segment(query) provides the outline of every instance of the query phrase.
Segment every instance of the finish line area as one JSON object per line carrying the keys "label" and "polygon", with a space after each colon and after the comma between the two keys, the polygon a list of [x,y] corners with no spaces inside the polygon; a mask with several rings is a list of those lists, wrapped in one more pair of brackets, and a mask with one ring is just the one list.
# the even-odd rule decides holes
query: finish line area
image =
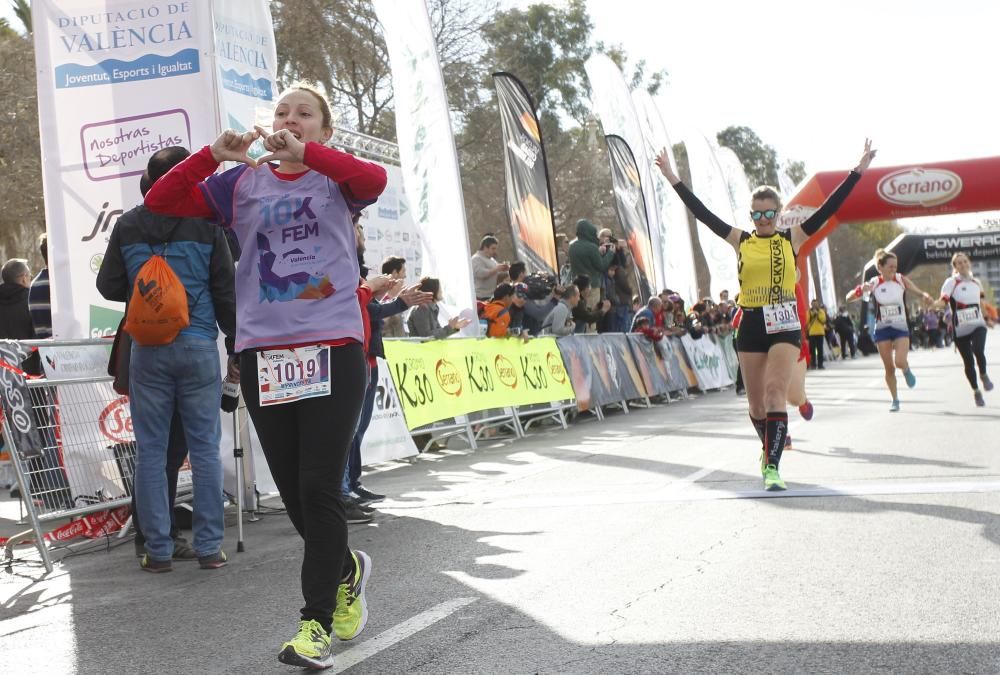
{"label": "finish line area", "polygon": [[[374,524],[351,527],[352,543],[372,556],[369,626],[356,642],[335,644],[334,672],[631,672],[873,670],[986,672],[1000,667],[996,607],[1000,602],[1000,464],[995,438],[1000,412],[1000,396],[988,397],[986,408],[975,408],[956,353],[945,349],[911,352],[917,388],[901,391],[902,412],[891,414],[876,356],[834,363],[807,378],[817,415],[808,424],[791,411],[792,448],[782,462],[789,491],[768,494],[759,487],[758,444],[746,422],[746,401],[727,391],[533,434],[517,443],[487,442],[476,452],[446,449],[378,467],[364,481],[389,496]],[[179,564],[172,575],[145,575],[136,567],[130,544],[65,559],[50,578],[40,579],[39,569],[5,571],[0,589],[0,639],[14,662],[37,663],[39,672],[124,672],[135,665],[124,646],[141,634],[147,670],[182,672],[275,672],[270,655],[288,626],[262,609],[298,600],[297,576],[281,573],[299,560],[301,544],[283,513],[247,525],[247,552],[234,555],[230,566],[211,575]],[[225,648],[234,633],[255,636],[239,650]],[[995,370],[1000,350],[992,339],[987,354]]]}

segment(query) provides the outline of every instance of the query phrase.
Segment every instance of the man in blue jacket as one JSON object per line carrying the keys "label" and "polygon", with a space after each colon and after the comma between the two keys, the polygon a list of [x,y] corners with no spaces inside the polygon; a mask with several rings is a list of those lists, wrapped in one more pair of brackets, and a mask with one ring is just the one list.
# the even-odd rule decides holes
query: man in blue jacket
{"label": "man in blue jacket", "polygon": [[[134,483],[138,519],[146,539],[141,568],[151,572],[170,572],[174,546],[166,471],[168,440],[175,409],[182,422],[191,465],[194,497],[193,545],[201,567],[211,569],[223,566],[228,560],[221,548],[224,528],[222,469],[219,447],[221,440],[220,403],[221,381],[219,352],[216,343],[219,328],[228,337],[235,335],[235,297],[233,260],[223,229],[205,220],[153,214],[141,204],[121,216],[112,231],[96,284],[99,291],[108,301],[128,301],[138,272],[153,254],[161,254],[184,285],[187,296],[190,322],[170,344],[155,346],[134,344],[131,352],[129,399],[137,447]],[[182,147],[168,147],[152,155],[146,168],[150,186],[190,153]]]}

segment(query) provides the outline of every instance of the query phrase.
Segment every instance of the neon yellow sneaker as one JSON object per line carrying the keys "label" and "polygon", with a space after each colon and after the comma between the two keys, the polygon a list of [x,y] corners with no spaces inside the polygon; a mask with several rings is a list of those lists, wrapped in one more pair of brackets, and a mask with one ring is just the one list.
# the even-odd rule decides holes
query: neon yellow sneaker
{"label": "neon yellow sneaker", "polygon": [[766,451],[762,448],[760,456],[760,463],[761,475],[764,476],[765,474],[767,465],[766,460],[767,459],[766,455]]}
{"label": "neon yellow sneaker", "polygon": [[359,635],[365,627],[368,617],[367,605],[365,597],[365,589],[372,567],[371,557],[361,551],[352,551],[356,567],[352,581],[339,584],[333,619],[334,632],[339,639],[344,641],[353,639]]}
{"label": "neon yellow sneaker", "polygon": [[764,484],[764,489],[767,491],[782,491],[786,489],[786,485],[780,476],[777,467],[772,464],[767,464],[763,472]]}
{"label": "neon yellow sneaker", "polygon": [[282,663],[303,668],[318,669],[325,669],[333,665],[333,657],[331,651],[331,637],[316,620],[300,620],[297,634],[289,641],[283,644],[278,659]]}

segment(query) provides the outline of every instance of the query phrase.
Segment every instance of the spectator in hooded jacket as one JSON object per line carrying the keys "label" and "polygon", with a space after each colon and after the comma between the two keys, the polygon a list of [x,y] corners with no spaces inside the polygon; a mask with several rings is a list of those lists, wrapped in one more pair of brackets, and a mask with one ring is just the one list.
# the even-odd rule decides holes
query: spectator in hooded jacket
{"label": "spectator in hooded jacket", "polygon": [[[612,262],[615,256],[615,247],[609,244],[601,244],[598,239],[597,228],[588,220],[582,219],[577,222],[576,228],[577,238],[569,245],[569,257],[572,275],[576,278],[584,276],[591,280],[600,280]],[[600,301],[600,284],[596,282],[595,286],[590,286],[582,298],[589,307],[597,307]]]}

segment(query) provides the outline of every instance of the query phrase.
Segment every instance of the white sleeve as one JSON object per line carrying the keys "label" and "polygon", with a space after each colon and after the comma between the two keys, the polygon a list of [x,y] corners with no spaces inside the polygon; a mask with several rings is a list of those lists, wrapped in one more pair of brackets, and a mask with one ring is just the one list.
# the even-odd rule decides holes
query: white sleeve
{"label": "white sleeve", "polygon": [[940,296],[943,299],[950,299],[956,287],[956,278],[953,276],[949,276],[942,285]]}

